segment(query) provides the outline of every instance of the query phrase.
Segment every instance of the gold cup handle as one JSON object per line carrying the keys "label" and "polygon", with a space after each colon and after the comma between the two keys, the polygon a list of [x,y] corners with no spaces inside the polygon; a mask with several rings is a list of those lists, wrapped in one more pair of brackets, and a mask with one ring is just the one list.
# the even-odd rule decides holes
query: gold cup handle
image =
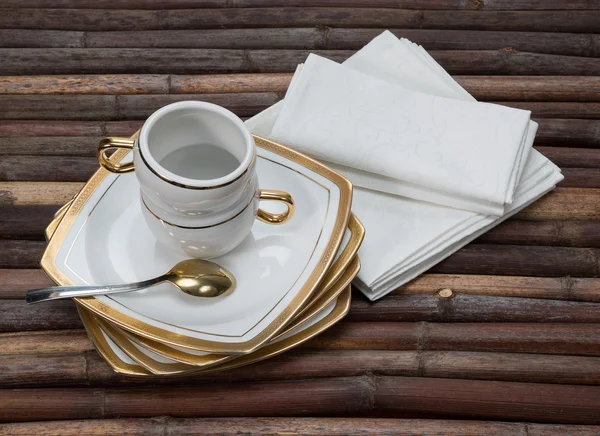
{"label": "gold cup handle", "polygon": [[97,148],[97,157],[99,162],[102,167],[111,172],[119,174],[126,173],[134,171],[134,166],[133,162],[122,163],[124,164],[114,162],[109,159],[106,154],[109,150],[116,150],[121,148],[131,150],[134,148],[135,141],[129,138],[107,137],[100,141]]}
{"label": "gold cup handle", "polygon": [[294,202],[292,196],[287,192],[275,190],[260,190],[259,197],[260,201],[276,201],[284,203],[287,207],[286,211],[282,213],[270,213],[259,208],[257,214],[257,218],[261,221],[268,224],[280,225],[290,220],[294,214],[295,208]]}

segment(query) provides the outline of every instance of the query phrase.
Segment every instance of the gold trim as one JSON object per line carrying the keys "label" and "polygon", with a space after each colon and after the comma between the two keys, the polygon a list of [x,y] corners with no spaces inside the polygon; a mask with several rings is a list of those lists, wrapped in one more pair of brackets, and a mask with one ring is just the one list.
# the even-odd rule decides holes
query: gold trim
{"label": "gold trim", "polygon": [[[182,347],[217,353],[249,353],[257,349],[281,331],[302,308],[310,298],[317,286],[326,274],[333,261],[336,252],[340,244],[349,220],[352,196],[352,184],[340,175],[311,158],[268,140],[255,136],[255,141],[257,146],[295,162],[332,181],[340,190],[339,207],[331,237],[317,265],[303,287],[282,312],[267,326],[259,334],[245,342],[237,343],[229,343],[193,338],[155,327],[123,314],[95,299],[76,299],[77,303],[91,310],[96,314],[125,329],[153,340]],[[42,258],[41,265],[51,279],[60,285],[69,285],[74,284],[53,264],[58,252],[81,207],[109,173],[106,169],[101,168],[94,175],[79,194],[58,227]],[[111,160],[119,161],[128,153],[123,150],[118,150],[111,156]]]}
{"label": "gold trim", "polygon": [[[340,254],[340,256],[328,271],[322,281],[322,285],[323,293],[315,296],[312,301],[307,303],[305,307],[299,311],[296,317],[300,317],[305,311],[311,307],[312,302],[319,298],[328,291],[331,286],[339,279],[344,272],[346,268],[357,254],[360,247],[364,239],[365,232],[365,228],[355,215],[352,212],[348,223],[348,228],[351,233],[348,243]],[[343,268],[339,267],[343,265]]]}
{"label": "gold trim", "polygon": [[144,368],[153,374],[160,375],[168,375],[180,373],[189,369],[190,366],[183,363],[175,363],[169,364],[160,362],[152,358],[141,351],[118,330],[103,319],[97,319],[98,322],[101,328],[122,351]]}
{"label": "gold trim", "polygon": [[[351,271],[351,281],[357,275],[360,265],[356,254],[364,235],[364,231],[359,221],[352,215],[348,228],[352,229],[351,238],[341,254],[329,271],[320,288],[306,305],[292,320],[284,332],[277,335],[273,340],[283,335],[289,330],[291,325],[297,326],[311,319],[315,315],[320,312],[339,295],[342,289],[332,289],[340,280],[344,280],[344,276]],[[123,332],[129,339],[146,348],[162,356],[184,363],[196,366],[211,366],[227,360],[229,356],[212,353],[207,355],[200,356],[184,352],[159,342],[155,341],[124,331]],[[356,259],[356,263],[352,262]]]}
{"label": "gold trim", "polygon": [[[234,179],[228,182],[219,185],[203,187],[197,187],[180,183],[175,181],[164,175],[159,172],[148,163],[142,152],[142,150],[136,140],[135,146],[138,150],[140,157],[148,169],[155,175],[164,181],[175,186],[187,189],[198,190],[210,190],[224,187],[236,182],[241,178],[254,166],[256,159],[257,154],[255,150],[252,157],[252,158],[247,168],[238,176]],[[241,166],[241,162],[238,167]]]}
{"label": "gold trim", "polygon": [[[199,356],[174,349],[158,342],[154,342],[125,331],[116,328],[105,321],[101,319],[100,324],[102,328],[127,355],[154,374],[177,374],[195,367],[208,367],[223,363],[236,357],[235,355],[217,354],[212,353],[204,356]],[[360,261],[355,257],[338,282],[324,295],[313,302],[311,309],[299,318],[287,325],[284,331],[271,340],[271,342],[308,322],[323,310],[343,292],[358,273],[360,266]],[[167,364],[156,361],[137,348],[132,342],[164,357],[174,360],[178,362]],[[109,331],[104,327],[108,325]]]}
{"label": "gold trim", "polygon": [[100,165],[107,170],[116,174],[122,174],[134,171],[134,162],[129,162],[121,164],[116,161],[111,160],[106,154],[107,151],[115,149],[115,150],[124,149],[131,151],[134,148],[135,140],[130,138],[110,137],[106,137],[100,141],[97,147],[97,158]]}
{"label": "gold trim", "polygon": [[[199,358],[200,365],[181,361],[170,356],[175,355],[179,357],[184,353],[172,348],[167,354],[161,346],[162,353],[156,353],[178,362],[176,363],[163,363],[152,358],[136,347],[133,343],[143,347],[154,353],[156,341],[147,346],[149,341],[144,341],[132,334],[122,331],[104,320],[99,320],[100,326],[127,355],[152,373],[162,375],[178,374],[199,367],[213,366],[237,357],[233,355],[211,354],[204,356],[191,356]],[[281,334],[271,340],[272,341],[307,322],[324,309],[349,285],[358,272],[360,265],[358,258],[355,258],[344,274],[324,298],[320,299],[303,317],[289,324]],[[191,360],[190,355],[186,354],[187,359]]]}
{"label": "gold trim", "polygon": [[280,225],[285,223],[293,217],[295,210],[295,205],[292,197],[288,192],[277,190],[260,190],[259,195],[259,201],[275,201],[283,203],[286,205],[286,211],[282,213],[273,213],[265,211],[259,208],[257,212],[257,219],[264,223],[272,225]]}
{"label": "gold trim", "polygon": [[92,314],[81,307],[77,306],[78,312],[88,336],[101,356],[106,360],[113,369],[115,371],[122,374],[140,376],[146,376],[151,374],[150,372],[142,368],[137,365],[133,365],[123,361],[112,349],[110,345],[106,341],[101,331],[98,323],[96,319]]}
{"label": "gold trim", "polygon": [[[316,315],[323,310],[333,301],[334,301],[345,288],[350,285],[359,272],[361,265],[358,255],[352,261],[339,279],[339,284],[335,285],[325,292],[321,293],[317,299],[308,306],[306,311],[303,311],[301,317],[297,317],[286,326],[286,330],[290,330],[298,327],[304,324],[310,320]],[[281,332],[270,341],[272,341],[284,335],[286,332]]]}
{"label": "gold trim", "polygon": [[[321,290],[317,292],[302,310],[298,313],[287,327],[285,331],[276,336],[273,340],[283,335],[293,327],[297,326],[309,320],[316,314],[320,312],[332,301],[338,296],[342,289],[331,289],[347,272],[354,267],[350,264],[354,259],[364,237],[364,228],[355,215],[352,213],[347,227],[350,232],[350,238],[346,246],[329,271],[320,286]],[[119,331],[130,340],[164,357],[183,363],[200,367],[212,366],[231,359],[231,356],[212,353],[205,355],[196,355],[184,352],[159,342],[153,341],[126,331]],[[64,214],[64,210],[61,215],[57,215],[47,228],[47,232],[56,221],[56,226]],[[351,276],[356,276],[358,269]]]}
{"label": "gold trim", "polygon": [[183,229],[187,229],[196,230],[210,228],[219,226],[224,224],[236,218],[240,215],[251,205],[252,205],[255,199],[253,196],[249,203],[239,212],[235,215],[221,222],[212,225],[197,227],[191,227],[178,225],[165,220],[156,215],[148,206],[143,199],[140,195],[140,199],[142,204],[149,213],[155,218],[165,224],[174,227]]}
{"label": "gold trim", "polygon": [[196,373],[208,373],[218,371],[227,370],[251,364],[276,356],[297,346],[311,339],[329,328],[341,320],[348,312],[350,308],[351,296],[351,287],[349,284],[346,289],[342,291],[332,312],[325,318],[316,324],[305,329],[290,337],[275,343],[264,346],[253,353],[241,356],[237,356],[233,359],[227,362],[205,369],[201,369]]}
{"label": "gold trim", "polygon": [[162,356],[176,361],[185,364],[197,367],[203,367],[215,365],[231,359],[233,355],[209,353],[205,355],[196,355],[184,352],[180,350],[159,342],[154,341],[134,334],[121,329],[119,332],[123,334],[127,339],[153,352]]}
{"label": "gold trim", "polygon": [[[300,175],[301,176],[320,186],[327,191],[328,198],[328,202],[326,210],[326,216],[328,213],[329,207],[330,191],[328,188],[309,176],[291,168],[283,163],[261,156],[261,158],[272,163],[272,164],[281,166]],[[91,209],[86,219],[87,221],[95,209],[102,200],[102,199],[110,189],[112,185],[116,182],[118,178],[115,178],[105,190]],[[213,334],[213,336],[220,337],[239,337],[244,335],[262,321],[273,309],[271,309],[259,320],[240,335],[231,336],[233,335]],[[312,252],[309,260],[311,259],[317,246],[322,234],[322,228]],[[188,329],[165,322],[161,323],[172,327],[176,327],[180,330],[190,330]],[[81,280],[83,280],[69,265],[65,265],[65,267]],[[64,261],[66,262],[71,252],[72,247],[71,246]],[[343,272],[341,268],[338,267],[334,264],[330,270],[336,268],[341,272]],[[84,222],[79,230],[78,234],[82,231],[85,224],[85,221]],[[157,322],[162,322],[150,317],[146,317]],[[120,304],[109,295],[108,298]],[[197,332],[206,334],[206,332],[197,331]],[[297,279],[292,286],[293,287],[297,281]],[[285,298],[285,295],[280,298]]]}
{"label": "gold trim", "polygon": [[[257,212],[256,218],[267,224],[279,225],[291,220],[295,210],[294,202],[290,194],[284,191],[266,190],[259,190],[258,197],[258,201],[276,201],[285,203],[287,207],[287,211],[283,213],[277,214],[267,212],[259,208]],[[143,197],[140,197],[142,203],[146,210],[155,218],[165,224],[177,228],[197,230],[216,227],[224,224],[236,218],[244,212],[249,207],[253,204],[256,199],[254,194],[250,201],[235,215],[225,220],[218,223],[206,226],[182,226],[165,220],[154,213],[144,200]]]}
{"label": "gold trim", "polygon": [[[258,362],[280,354],[297,346],[316,336],[331,327],[344,317],[349,311],[351,299],[351,287],[349,284],[339,295],[335,306],[331,313],[323,319],[311,326],[287,338],[265,346],[250,354],[239,356],[231,356],[226,362],[206,368],[191,368],[183,372],[178,373],[179,375],[192,374],[201,374],[230,369],[239,367]],[[108,360],[112,367],[119,372],[116,368],[130,367],[138,372],[130,372],[130,374],[141,375],[150,375],[143,366],[135,367],[120,360],[116,354],[111,350],[109,350],[111,355],[116,357],[118,361]],[[91,336],[94,342],[98,335],[102,339],[102,334],[99,330],[99,319],[95,318],[90,321],[90,325],[86,325],[95,336]],[[117,346],[121,347],[120,341],[115,341]],[[108,344],[105,345],[110,348]]]}

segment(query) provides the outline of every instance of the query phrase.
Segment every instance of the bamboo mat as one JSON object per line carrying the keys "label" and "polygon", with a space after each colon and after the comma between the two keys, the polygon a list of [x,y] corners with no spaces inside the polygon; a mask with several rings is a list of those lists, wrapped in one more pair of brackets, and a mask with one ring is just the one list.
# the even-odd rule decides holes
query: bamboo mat
{"label": "bamboo mat", "polygon": [[[0,0],[0,423],[0,434],[125,434],[129,435],[228,434],[343,434],[542,435],[557,434],[591,435],[600,433],[600,25],[600,0],[347,0]],[[204,376],[142,380],[115,374],[91,347],[72,302],[26,307],[23,297],[26,290],[51,284],[38,266],[44,247],[43,230],[59,206],[68,201],[96,169],[95,146],[102,136],[132,134],[155,109],[178,100],[197,99],[224,105],[242,117],[251,116],[282,99],[295,66],[313,51],[340,62],[386,28],[424,46],[475,98],[530,110],[540,127],[534,146],[563,169],[566,179],[552,193],[451,256],[424,275],[374,304],[355,293],[350,313],[343,322],[294,351],[252,366]]]}

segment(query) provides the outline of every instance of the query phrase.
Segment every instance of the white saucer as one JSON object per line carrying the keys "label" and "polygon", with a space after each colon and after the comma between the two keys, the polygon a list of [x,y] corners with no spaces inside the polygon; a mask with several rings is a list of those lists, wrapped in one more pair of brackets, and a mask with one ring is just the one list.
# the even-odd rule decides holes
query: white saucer
{"label": "white saucer", "polygon": [[[215,260],[234,274],[239,286],[231,295],[216,299],[201,299],[189,296],[165,283],[145,291],[77,300],[81,305],[122,328],[144,337],[171,345],[214,353],[248,353],[255,350],[282,330],[303,307],[328,271],[340,244],[349,218],[352,190],[350,183],[336,173],[307,157],[272,142],[256,138],[258,149],[257,167],[261,188],[280,189],[291,193],[296,203],[296,214],[290,222],[280,226],[271,226],[257,222],[248,238],[233,252]],[[113,284],[139,281],[160,275],[188,256],[177,248],[167,248],[157,243],[142,218],[137,179],[133,174],[117,175],[99,169],[71,205],[56,230],[42,259],[42,267],[58,284]],[[124,158],[124,152],[112,157],[120,160]]]}

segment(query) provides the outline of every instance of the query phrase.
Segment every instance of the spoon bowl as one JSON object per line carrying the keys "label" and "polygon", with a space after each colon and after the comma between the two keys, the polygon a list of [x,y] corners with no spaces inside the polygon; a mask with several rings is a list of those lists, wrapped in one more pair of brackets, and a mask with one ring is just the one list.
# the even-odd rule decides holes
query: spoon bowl
{"label": "spoon bowl", "polygon": [[228,295],[235,289],[236,285],[235,277],[228,271],[215,263],[204,260],[196,259],[190,259],[178,263],[167,273],[168,277],[167,281],[179,288],[182,292],[194,296],[209,298]]}
{"label": "spoon bowl", "polygon": [[236,289],[236,280],[232,273],[213,262],[199,259],[189,259],[178,263],[168,272],[156,278],[134,283],[119,285],[81,286],[63,286],[31,290],[27,292],[26,301],[30,304],[60,299],[86,297],[135,291],[147,288],[163,282],[169,282],[186,294],[204,298],[213,298],[228,295]]}

